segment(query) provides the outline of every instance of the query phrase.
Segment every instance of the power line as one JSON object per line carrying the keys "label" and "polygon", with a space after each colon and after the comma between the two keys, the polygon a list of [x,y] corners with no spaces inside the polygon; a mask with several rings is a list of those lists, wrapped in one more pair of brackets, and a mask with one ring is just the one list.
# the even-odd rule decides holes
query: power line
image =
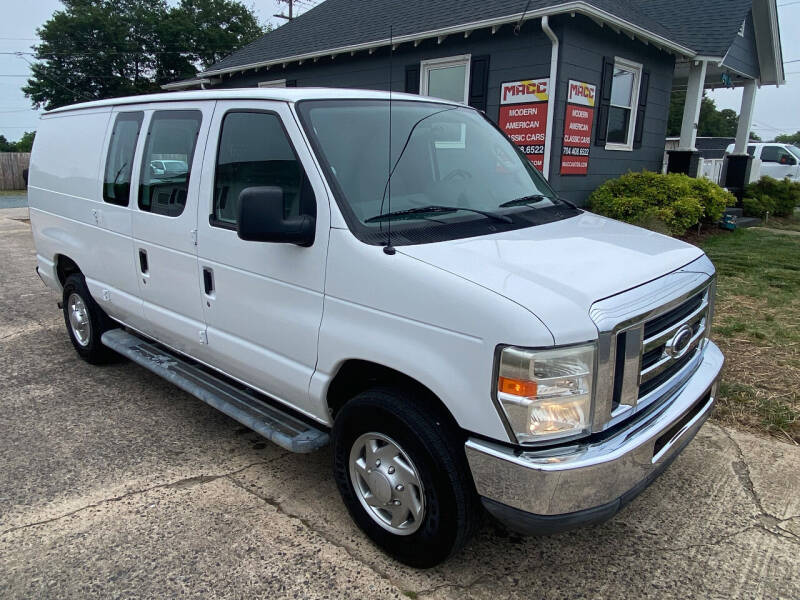
{"label": "power line", "polygon": [[[56,80],[51,78],[47,76],[41,71],[38,75],[56,85],[68,91],[73,94],[77,97],[85,99],[91,99],[91,97],[81,93],[66,86]],[[28,60],[25,56],[19,55],[19,58],[23,60],[27,63],[32,67],[34,66],[32,62]]]}

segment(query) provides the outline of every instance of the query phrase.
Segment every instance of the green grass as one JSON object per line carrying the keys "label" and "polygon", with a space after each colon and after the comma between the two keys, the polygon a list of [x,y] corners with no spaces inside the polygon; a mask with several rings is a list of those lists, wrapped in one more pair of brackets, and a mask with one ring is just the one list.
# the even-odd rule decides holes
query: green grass
{"label": "green grass", "polygon": [[[715,235],[704,240],[701,245],[716,266],[718,274],[717,305],[712,335],[725,352],[727,361],[719,396],[717,418],[723,422],[769,433],[800,442],[800,291],[800,237],[753,229]],[[796,225],[787,219],[788,226]]]}
{"label": "green grass", "polygon": [[764,225],[766,227],[794,231],[800,231],[800,208],[797,208],[793,216],[788,218],[782,217],[770,217]]}

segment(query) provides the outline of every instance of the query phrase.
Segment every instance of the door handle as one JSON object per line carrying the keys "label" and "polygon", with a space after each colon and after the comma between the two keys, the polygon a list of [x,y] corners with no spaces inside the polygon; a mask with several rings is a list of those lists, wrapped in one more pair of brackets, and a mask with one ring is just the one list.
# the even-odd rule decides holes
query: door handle
{"label": "door handle", "polygon": [[214,292],[213,270],[207,267],[203,267],[203,275],[204,291],[207,296],[212,296]]}
{"label": "door handle", "polygon": [[147,251],[144,249],[139,249],[139,259],[141,272],[144,274],[148,274],[148,262]]}

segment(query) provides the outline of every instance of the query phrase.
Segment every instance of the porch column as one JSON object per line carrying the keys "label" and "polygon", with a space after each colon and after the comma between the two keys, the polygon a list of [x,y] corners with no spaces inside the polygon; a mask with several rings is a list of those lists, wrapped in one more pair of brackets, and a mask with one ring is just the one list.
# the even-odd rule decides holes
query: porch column
{"label": "porch column", "polygon": [[756,80],[748,80],[745,84],[743,90],[743,94],[736,136],[734,154],[745,154],[752,125],[757,88],[757,84]]}
{"label": "porch column", "polygon": [[694,62],[690,65],[684,110],[681,128],[679,149],[692,151],[696,150],[695,146],[697,134],[699,117],[705,81],[707,66],[706,61],[699,61],[699,64]]}

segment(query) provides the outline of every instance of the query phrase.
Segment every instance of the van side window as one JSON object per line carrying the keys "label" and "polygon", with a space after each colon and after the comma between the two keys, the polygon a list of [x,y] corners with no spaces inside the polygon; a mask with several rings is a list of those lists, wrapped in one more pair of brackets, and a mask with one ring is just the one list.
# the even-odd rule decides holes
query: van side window
{"label": "van side window", "polygon": [[144,114],[143,112],[124,112],[117,115],[110,140],[105,169],[103,192],[103,198],[105,202],[122,206],[128,206],[130,193],[130,186],[134,155]]}
{"label": "van side window", "polygon": [[237,223],[239,207],[239,196],[245,188],[257,186],[278,186],[284,191],[284,216],[288,218],[305,214],[316,215],[316,206],[311,189],[304,172],[278,116],[272,113],[249,111],[232,111],[225,115],[222,123],[215,175],[213,206],[210,221],[212,225],[234,229]]}
{"label": "van side window", "polygon": [[141,210],[168,216],[179,216],[183,211],[187,198],[192,161],[202,120],[202,112],[194,110],[177,110],[173,111],[158,111],[153,114],[148,130],[141,170],[140,191],[138,204]]}

